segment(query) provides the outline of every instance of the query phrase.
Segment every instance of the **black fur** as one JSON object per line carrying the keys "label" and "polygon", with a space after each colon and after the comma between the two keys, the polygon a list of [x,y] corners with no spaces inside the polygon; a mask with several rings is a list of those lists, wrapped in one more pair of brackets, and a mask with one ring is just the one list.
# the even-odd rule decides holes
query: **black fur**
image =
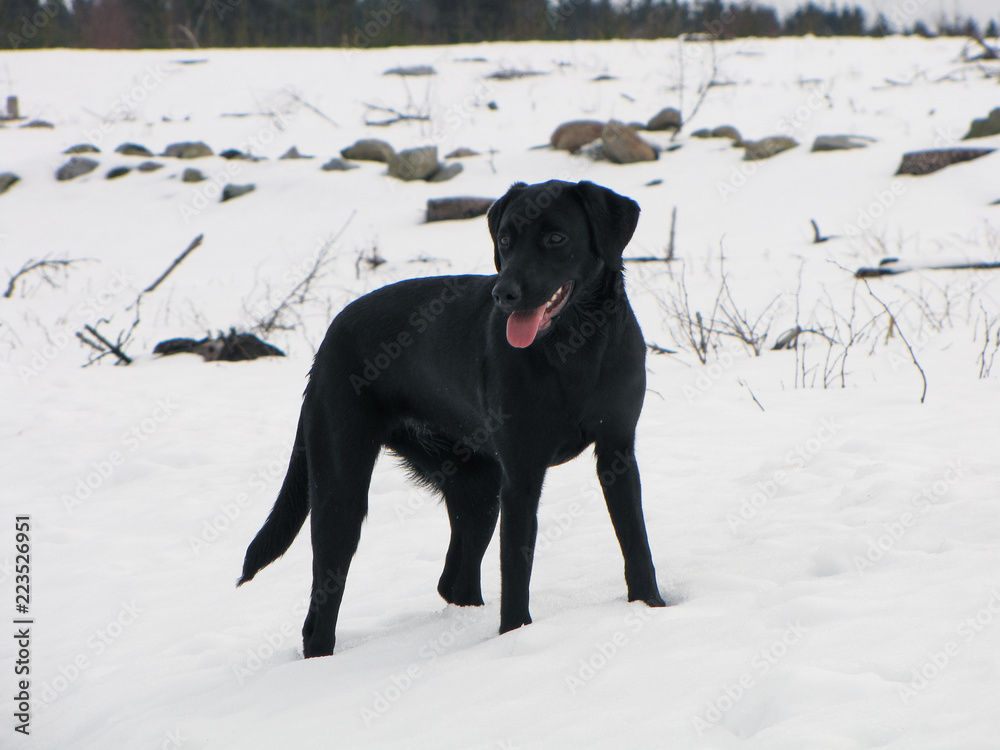
{"label": "black fur", "polygon": [[[624,291],[621,257],[638,221],[639,207],[632,201],[595,184],[552,181],[538,185],[515,184],[487,213],[493,242],[498,275],[421,278],[384,287],[349,304],[334,320],[315,359],[305,396],[289,469],[272,512],[247,551],[240,585],[285,552],[310,512],[313,555],[312,599],[303,630],[305,656],[332,654],[344,584],[366,514],[371,471],[383,446],[401,456],[417,480],[443,494],[451,523],[451,539],[438,589],[445,600],[458,605],[482,605],[479,568],[500,517],[502,633],[529,623],[528,591],[537,527],[536,513],[545,472],[594,444],[598,474],[623,554],[629,599],[661,606],[641,508],[639,475],[634,456],[634,435],[645,392],[645,343]],[[528,345],[518,349],[508,341],[507,320],[512,312],[538,309],[571,281],[569,300]]]}

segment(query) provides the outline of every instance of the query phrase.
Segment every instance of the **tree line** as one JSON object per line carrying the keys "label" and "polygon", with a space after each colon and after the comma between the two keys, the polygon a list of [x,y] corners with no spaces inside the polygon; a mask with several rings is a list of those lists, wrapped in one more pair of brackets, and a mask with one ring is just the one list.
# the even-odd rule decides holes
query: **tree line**
{"label": "tree line", "polygon": [[982,30],[973,19],[941,19],[931,26],[912,17],[920,0],[910,0],[895,6],[894,16],[869,17],[860,7],[823,8],[811,1],[782,18],[773,8],[748,2],[726,4],[720,0],[628,0],[623,3],[610,0],[512,0],[501,4],[494,0],[73,0],[70,7],[61,0],[4,0],[0,5],[0,49],[67,47],[129,49],[188,47],[365,47],[493,41],[552,40],[651,39],[701,33],[714,38],[798,36],[880,36],[895,33],[989,38],[998,36],[996,19]]}

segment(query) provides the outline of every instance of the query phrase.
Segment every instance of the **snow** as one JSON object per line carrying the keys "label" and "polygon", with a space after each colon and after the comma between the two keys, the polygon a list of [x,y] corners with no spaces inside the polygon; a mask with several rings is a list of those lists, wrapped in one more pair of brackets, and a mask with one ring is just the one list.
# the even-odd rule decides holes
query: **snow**
{"label": "snow", "polygon": [[[21,52],[5,56],[5,74],[25,113],[54,122],[55,129],[0,132],[0,168],[23,178],[0,199],[0,256],[7,280],[27,259],[87,258],[51,280],[27,275],[0,304],[2,602],[14,620],[14,517],[32,516],[31,743],[38,748],[597,748],[994,748],[1000,668],[1000,524],[997,459],[1000,366],[986,377],[1000,312],[991,272],[921,271],[859,283],[850,272],[891,255],[917,267],[958,260],[999,260],[998,154],[919,177],[893,177],[904,151],[959,145],[1000,147],[1000,137],[959,144],[970,122],[1000,104],[995,80],[958,61],[962,41],[892,40],[745,40],[719,44],[716,80],[689,128],[735,124],[748,139],[786,133],[803,145],[761,163],[746,163],[728,141],[677,138],[682,147],[649,164],[618,166],[533,148],[569,118],[646,120],[666,105],[691,111],[712,68],[709,46],[675,41],[489,45],[356,51],[216,51],[143,53]],[[408,485],[391,459],[380,460],[372,484],[371,510],[346,591],[333,657],[303,661],[299,636],[311,572],[307,537],[245,587],[235,589],[244,550],[269,511],[283,475],[308,367],[332,314],[356,296],[401,278],[446,273],[490,273],[492,261],[485,219],[425,225],[426,200],[454,195],[499,196],[511,182],[590,179],[637,199],[644,210],[627,256],[662,255],[676,205],[676,264],[628,264],[628,290],[648,341],[678,352],[648,357],[649,390],[637,440],[648,530],[666,610],[626,603],[621,558],[588,454],[549,473],[542,499],[531,600],[534,625],[500,636],[497,540],[484,559],[484,608],[449,608],[434,592],[448,540],[447,516],[434,499]],[[252,324],[300,281],[319,248],[334,238],[331,260],[292,330],[271,337],[288,358],[206,364],[193,354],[160,359],[149,354],[157,341]],[[374,163],[346,173],[322,173],[320,164],[360,137],[383,137],[398,149],[436,143],[442,156],[459,145],[482,151],[453,182],[395,183]],[[736,310],[771,330],[759,358],[734,338],[721,338],[701,364],[672,313],[686,288],[690,306],[711,320],[724,270]],[[249,147],[269,160],[251,163],[209,158],[106,182],[106,170],[142,160],[112,153],[119,142],[139,142],[157,153],[181,140],[204,140],[216,151]],[[88,323],[112,337],[132,325],[135,299],[199,233],[205,240],[141,305],[128,367],[82,366],[93,353],[73,335]],[[90,138],[101,147],[99,170],[67,184],[54,181],[62,150]],[[0,650],[4,747],[14,744],[15,653]],[[366,103],[428,114],[431,120],[380,128],[365,126]],[[867,150],[809,154],[815,135],[846,133],[877,138]],[[852,343],[846,350],[807,333],[798,352],[769,349],[797,321]],[[437,77],[404,80],[381,72],[397,65],[433,64]],[[219,204],[216,191],[226,181],[257,184],[255,193]],[[484,76],[511,66],[547,74],[499,83]],[[187,165],[203,169],[210,181],[192,185],[178,180]],[[293,144],[313,161],[276,161]],[[387,262],[374,269],[356,261],[375,249]],[[814,245],[810,219],[832,240]],[[668,134],[643,134],[662,148],[672,145]]]}

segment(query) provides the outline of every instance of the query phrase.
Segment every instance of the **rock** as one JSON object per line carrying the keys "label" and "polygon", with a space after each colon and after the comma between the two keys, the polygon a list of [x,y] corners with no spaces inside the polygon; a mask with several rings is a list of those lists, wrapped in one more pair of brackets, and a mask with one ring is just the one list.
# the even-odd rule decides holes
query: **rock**
{"label": "rock", "polygon": [[582,156],[592,161],[607,161],[608,159],[603,141],[597,140],[583,146],[576,153],[578,156]]}
{"label": "rock", "polygon": [[582,120],[568,122],[557,127],[550,137],[550,143],[553,148],[576,153],[585,145],[601,138],[602,132],[605,124],[597,121]]}
{"label": "rock", "polygon": [[967,149],[955,148],[904,153],[900,167],[895,174],[923,175],[932,173],[950,165],[976,159],[991,153],[995,149]]}
{"label": "rock", "polygon": [[204,181],[207,179],[200,170],[193,168],[186,168],[182,174],[181,181],[190,183]]}
{"label": "rock", "polygon": [[986,118],[976,119],[971,123],[969,131],[963,138],[963,140],[992,136],[1000,134],[1000,107],[992,110]]}
{"label": "rock", "polygon": [[100,153],[100,150],[91,144],[87,143],[79,144],[66,149],[63,153],[69,155],[88,153]]}
{"label": "rock", "polygon": [[320,168],[324,171],[346,171],[359,168],[358,165],[350,163],[340,158],[334,158],[331,159]]}
{"label": "rock", "polygon": [[21,179],[16,174],[7,172],[9,173],[0,173],[0,195],[6,192],[6,191]]}
{"label": "rock", "polygon": [[652,131],[675,130],[679,130],[681,126],[681,113],[675,108],[669,107],[662,110],[650,120],[646,125],[646,130]]}
{"label": "rock", "polygon": [[431,66],[423,65],[397,67],[385,71],[382,75],[415,76],[425,76],[436,75],[437,71]]}
{"label": "rock", "polygon": [[98,162],[90,158],[74,156],[56,172],[56,177],[58,181],[68,181],[91,172],[99,166]]}
{"label": "rock", "polygon": [[106,173],[106,179],[109,180],[115,179],[126,175],[133,170],[129,167],[122,166],[113,168]]}
{"label": "rock", "polygon": [[160,163],[152,161],[146,161],[139,164],[136,169],[141,172],[152,172],[161,169],[164,165]]}
{"label": "rock", "polygon": [[237,198],[255,190],[255,184],[239,185],[227,184],[223,189],[220,202],[223,202]]}
{"label": "rock", "polygon": [[691,133],[691,137],[706,139],[713,137],[711,131],[705,128],[702,128]]}
{"label": "rock", "polygon": [[297,147],[293,146],[280,157],[279,156],[279,160],[302,159],[310,159],[315,158],[312,156],[303,155],[298,151]]}
{"label": "rock", "polygon": [[141,145],[133,143],[123,143],[116,148],[114,152],[127,156],[136,156],[149,157],[153,156],[152,152],[147,148]]}
{"label": "rock", "polygon": [[377,139],[362,139],[341,151],[341,156],[345,159],[359,161],[370,161],[388,163],[396,151],[387,142]]}
{"label": "rock", "polygon": [[259,159],[236,149],[227,149],[219,154],[220,157],[229,160],[237,160],[256,161]]}
{"label": "rock", "polygon": [[481,155],[480,153],[471,149],[463,147],[459,147],[445,156],[445,159],[454,159],[472,157]]}
{"label": "rock", "polygon": [[442,166],[428,178],[428,182],[442,182],[447,181],[458,175],[463,171],[463,165],[458,162],[454,162],[446,166]]}
{"label": "rock", "polygon": [[777,154],[798,146],[798,142],[791,138],[783,136],[772,136],[759,141],[745,142],[743,144],[746,150],[743,159],[747,161],[757,161],[767,159]]}
{"label": "rock", "polygon": [[246,361],[267,356],[285,356],[283,352],[275,347],[262,341],[253,334],[243,333],[236,333],[235,329],[231,329],[229,334],[215,338],[207,338],[199,340],[179,338],[162,341],[155,346],[153,353],[165,356],[181,353],[190,353],[199,354],[206,361]]}
{"label": "rock", "polygon": [[840,135],[828,136],[822,135],[816,137],[811,149],[812,152],[846,150],[865,148],[876,140],[866,136]]}
{"label": "rock", "polygon": [[611,121],[602,130],[601,137],[608,160],[614,163],[623,164],[658,160],[658,154],[656,150],[637,135],[633,129],[616,121]]}
{"label": "rock", "polygon": [[55,126],[51,123],[47,121],[41,120],[33,120],[20,126],[23,130],[25,128],[36,129],[53,129]]}
{"label": "rock", "polygon": [[162,156],[184,159],[192,159],[213,156],[212,150],[204,142],[183,142],[169,145]]}
{"label": "rock", "polygon": [[727,138],[734,141],[737,145],[742,143],[742,138],[740,132],[735,127],[727,125],[723,125],[715,128],[711,131],[711,137],[716,138]]}
{"label": "rock", "polygon": [[488,79],[495,80],[516,80],[527,77],[532,77],[546,74],[540,71],[515,69],[502,69],[487,76]]}
{"label": "rock", "polygon": [[493,203],[494,199],[467,197],[449,198],[427,200],[427,222],[467,219],[476,217],[486,214]]}
{"label": "rock", "polygon": [[432,176],[439,169],[437,157],[437,149],[435,145],[421,148],[409,149],[393,155],[389,162],[389,175],[405,181],[425,180]]}

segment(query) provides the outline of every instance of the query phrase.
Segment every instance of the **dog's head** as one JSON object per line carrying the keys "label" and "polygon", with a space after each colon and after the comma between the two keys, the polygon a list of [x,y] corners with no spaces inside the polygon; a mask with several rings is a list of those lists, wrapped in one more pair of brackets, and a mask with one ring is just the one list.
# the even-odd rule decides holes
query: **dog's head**
{"label": "dog's head", "polygon": [[598,279],[609,274],[621,275],[622,254],[635,229],[640,207],[632,200],[591,182],[572,183],[554,180],[537,185],[516,184],[488,210],[487,220],[494,244],[495,263],[499,275],[492,293],[496,304],[508,316],[507,339],[512,346],[524,348],[549,329],[554,319],[574,302],[574,293],[593,284]]}

